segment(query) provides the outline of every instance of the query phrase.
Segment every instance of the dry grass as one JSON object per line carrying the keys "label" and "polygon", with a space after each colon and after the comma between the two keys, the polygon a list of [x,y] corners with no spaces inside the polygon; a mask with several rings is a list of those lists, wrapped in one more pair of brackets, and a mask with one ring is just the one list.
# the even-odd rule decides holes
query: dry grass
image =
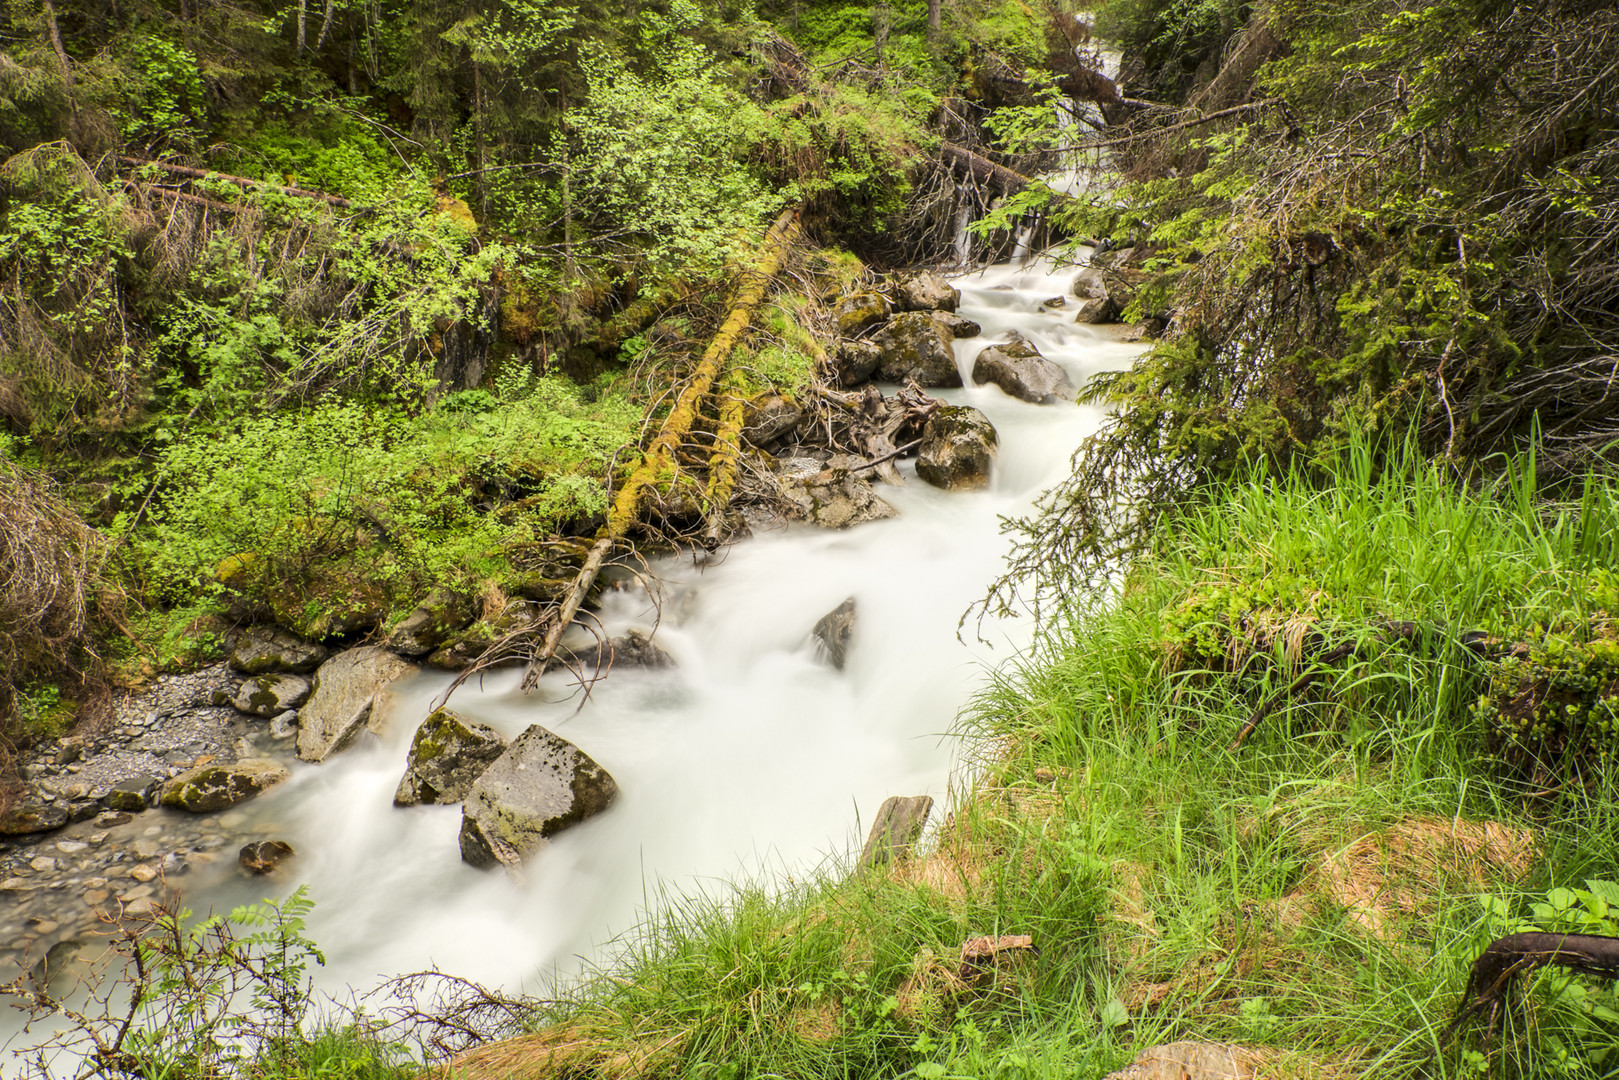
{"label": "dry grass", "polygon": [[474,1048],[427,1073],[422,1080],[548,1080],[552,1078],[587,1075],[605,1080],[622,1080],[660,1074],[670,1062],[684,1034],[659,1038],[649,1037],[633,1041],[627,1045],[571,1023],[561,1024],[530,1035],[498,1041]]}
{"label": "dry grass", "polygon": [[1463,891],[1485,891],[1519,880],[1529,871],[1537,851],[1533,834],[1492,821],[1475,822],[1462,819],[1412,818],[1380,831],[1362,836],[1326,858],[1300,890],[1343,909],[1351,922],[1377,938],[1392,936],[1398,920],[1418,913],[1436,897]]}

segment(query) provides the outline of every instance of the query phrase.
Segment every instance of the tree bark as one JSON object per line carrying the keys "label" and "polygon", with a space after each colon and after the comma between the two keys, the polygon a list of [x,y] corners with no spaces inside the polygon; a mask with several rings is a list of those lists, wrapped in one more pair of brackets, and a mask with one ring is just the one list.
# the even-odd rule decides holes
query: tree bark
{"label": "tree bark", "polygon": [[44,0],[43,9],[48,35],[61,70],[64,89],[71,91],[75,85],[69,58],[64,45],[52,0]]}

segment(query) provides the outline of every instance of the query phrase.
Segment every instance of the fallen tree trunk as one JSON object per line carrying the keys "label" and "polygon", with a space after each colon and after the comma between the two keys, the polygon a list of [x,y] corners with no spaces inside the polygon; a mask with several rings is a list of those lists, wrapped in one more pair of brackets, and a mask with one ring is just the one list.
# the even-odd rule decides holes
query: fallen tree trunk
{"label": "fallen tree trunk", "polygon": [[[995,188],[1005,195],[1016,194],[1039,182],[988,159],[965,147],[946,142],[941,149],[941,157],[948,166],[961,168],[968,172],[976,182],[984,186]],[[1069,198],[1054,192],[1061,199]]]}
{"label": "fallen tree trunk", "polygon": [[1485,1014],[1487,1030],[1496,1031],[1505,1012],[1514,985],[1520,975],[1544,966],[1555,965],[1578,973],[1610,979],[1619,977],[1619,938],[1605,936],[1528,932],[1505,936],[1492,942],[1474,962],[1457,1014],[1445,1031],[1447,1038],[1469,1019]]}
{"label": "fallen tree trunk", "polygon": [[353,204],[348,199],[320,192],[289,186],[276,185],[243,177],[153,160],[120,155],[117,160],[122,164],[133,167],[154,167],[177,176],[193,179],[204,179],[226,182],[245,189],[261,189],[281,194],[321,201],[338,208],[350,208]]}
{"label": "fallen tree trunk", "polygon": [[689,435],[701,404],[748,327],[768,284],[779,269],[798,228],[799,208],[784,211],[766,234],[763,257],[757,268],[745,276],[727,317],[705,351],[692,377],[679,395],[642,460],[626,480],[614,500],[607,521],[570,588],[556,618],[549,627],[542,646],[531,658],[522,681],[523,690],[532,690],[554,656],[562,635],[571,623],[612,548],[638,523],[647,495],[665,474],[672,475],[677,467],[676,452]]}
{"label": "fallen tree trunk", "polygon": [[703,543],[707,550],[716,551],[720,545],[725,523],[725,513],[735,487],[738,474],[739,440],[744,423],[745,403],[733,380],[729,380],[721,404],[714,451],[710,460],[708,484],[705,492],[706,524]]}

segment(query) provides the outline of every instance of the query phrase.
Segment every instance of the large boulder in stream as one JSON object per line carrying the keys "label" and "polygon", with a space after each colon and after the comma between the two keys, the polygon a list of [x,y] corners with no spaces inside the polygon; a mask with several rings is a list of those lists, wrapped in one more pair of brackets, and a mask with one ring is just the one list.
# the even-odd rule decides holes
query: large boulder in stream
{"label": "large boulder in stream", "polygon": [[487,768],[505,752],[508,744],[498,731],[487,725],[467,722],[448,709],[438,709],[419,726],[412,741],[404,774],[394,796],[394,806],[461,802]]}
{"label": "large boulder in stream", "polygon": [[607,809],[618,796],[618,786],[610,774],[578,747],[536,724],[524,731],[478,779],[465,799],[459,842],[463,860],[476,867],[502,866],[514,870],[558,833]]}
{"label": "large boulder in stream", "polygon": [[1064,370],[1057,364],[1043,357],[1035,347],[1025,339],[1018,337],[1002,345],[991,346],[978,354],[971,372],[975,384],[994,383],[1009,395],[1031,403],[1042,404],[1073,397],[1075,388]]}
{"label": "large boulder in stream", "polygon": [[925,426],[917,462],[917,475],[930,484],[948,490],[967,490],[987,487],[998,447],[998,437],[994,427],[981,411],[965,406],[944,406],[934,412]]}
{"label": "large boulder in stream", "polygon": [[270,759],[244,758],[231,765],[208,764],[179,774],[163,785],[159,802],[167,808],[195,813],[210,813],[222,810],[252,798],[287,779],[290,773],[286,767]]}
{"label": "large boulder in stream", "polygon": [[957,309],[961,294],[940,275],[929,270],[898,277],[889,288],[896,310],[901,312],[930,311],[935,310],[953,312]]}
{"label": "large boulder in stream", "polygon": [[962,384],[953,349],[954,333],[928,312],[910,312],[894,316],[872,339],[879,352],[878,373],[883,380],[899,383],[914,379],[921,387],[958,387]]}
{"label": "large boulder in stream", "polygon": [[298,715],[297,753],[301,760],[318,763],[350,745],[369,726],[380,733],[381,717],[374,708],[377,697],[389,684],[416,671],[416,667],[381,647],[363,646],[345,651],[329,660],[316,671],[309,700]]}

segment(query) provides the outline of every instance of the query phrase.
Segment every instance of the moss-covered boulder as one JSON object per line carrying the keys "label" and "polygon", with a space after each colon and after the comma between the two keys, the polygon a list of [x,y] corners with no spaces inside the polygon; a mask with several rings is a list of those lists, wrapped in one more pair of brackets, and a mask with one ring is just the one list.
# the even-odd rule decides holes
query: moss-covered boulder
{"label": "moss-covered boulder", "polygon": [[954,334],[927,312],[912,312],[895,316],[872,339],[879,351],[878,375],[884,380],[900,383],[911,380],[924,387],[958,387],[962,384],[953,349]]}
{"label": "moss-covered boulder", "polygon": [[460,845],[463,860],[476,867],[504,866],[513,870],[560,832],[606,810],[618,796],[618,786],[609,773],[575,745],[536,724],[523,731],[475,783],[464,801]]}
{"label": "moss-covered boulder", "polygon": [[253,798],[286,779],[289,773],[285,766],[268,759],[244,758],[232,765],[210,764],[186,771],[168,781],[162,788],[160,802],[164,807],[195,813],[217,812]]}
{"label": "moss-covered boulder", "polygon": [[1033,403],[1041,404],[1072,398],[1076,390],[1065,371],[1057,364],[1043,357],[1031,343],[1021,338],[987,348],[979,353],[973,366],[972,377],[975,384],[993,383],[1009,395]]}
{"label": "moss-covered boulder", "polygon": [[967,490],[987,487],[998,448],[998,436],[994,427],[981,411],[966,406],[945,406],[935,411],[926,424],[917,461],[917,475],[928,483],[947,490]]}
{"label": "moss-covered boulder", "polygon": [[834,320],[841,334],[851,336],[880,322],[890,314],[890,304],[886,298],[876,292],[858,292],[845,297],[838,305],[834,313]]}
{"label": "moss-covered boulder", "polygon": [[483,724],[469,723],[447,709],[439,709],[430,715],[417,730],[410,748],[406,769],[394,796],[395,806],[452,803],[461,801],[484,771],[506,751],[507,741],[493,728]]}
{"label": "moss-covered boulder", "polygon": [[390,648],[403,655],[414,657],[424,656],[439,648],[457,632],[470,624],[476,615],[471,597],[445,588],[434,588],[413,611],[390,631],[387,641]]}
{"label": "moss-covered boulder", "polygon": [[270,718],[302,705],[309,697],[312,687],[311,681],[303,676],[289,673],[275,673],[253,677],[244,681],[232,703],[239,712],[262,718]]}
{"label": "moss-covered boulder", "polygon": [[19,836],[52,831],[68,824],[70,815],[64,807],[47,805],[25,805],[16,807],[0,815],[0,836]]}
{"label": "moss-covered boulder", "polygon": [[881,360],[881,351],[877,345],[869,341],[845,339],[839,342],[829,361],[830,372],[838,386],[845,388],[855,387],[869,381],[877,371]]}
{"label": "moss-covered boulder", "polygon": [[247,675],[257,675],[275,672],[304,673],[314,671],[330,655],[326,647],[305,640],[276,626],[252,626],[243,631],[236,641],[229,658],[229,664],[234,670]]}
{"label": "moss-covered boulder", "polygon": [[[458,633],[426,659],[430,666],[457,671],[464,670],[485,654],[491,647],[502,641],[510,643],[509,655],[516,656],[522,651],[523,643],[517,636],[526,631],[537,632],[548,608],[540,603],[524,600],[509,600],[501,611],[490,618],[476,622]],[[508,654],[504,648],[496,658]]]}
{"label": "moss-covered boulder", "polygon": [[417,671],[415,667],[382,647],[366,646],[348,650],[330,659],[316,672],[309,700],[299,712],[297,743],[298,756],[303,760],[317,763],[347,747],[367,728],[380,732],[383,713],[375,709],[376,699],[391,683]]}

